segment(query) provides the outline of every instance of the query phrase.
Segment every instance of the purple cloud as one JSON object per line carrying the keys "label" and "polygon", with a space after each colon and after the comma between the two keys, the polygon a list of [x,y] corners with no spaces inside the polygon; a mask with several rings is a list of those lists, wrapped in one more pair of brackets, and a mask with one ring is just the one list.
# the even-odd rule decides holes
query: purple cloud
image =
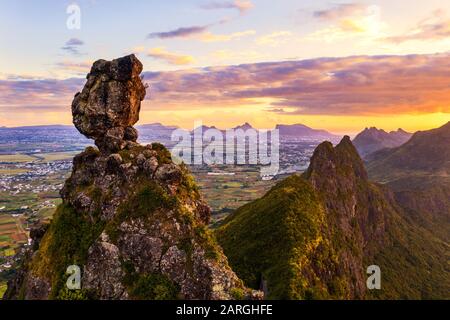
{"label": "purple cloud", "polygon": [[[386,56],[361,56],[342,58],[326,58],[297,61],[272,62],[165,72],[144,72],[144,79],[150,88],[143,108],[167,110],[188,110],[194,108],[217,108],[218,113],[228,107],[241,107],[255,104],[262,105],[270,112],[297,115],[377,115],[443,112],[450,113],[450,94],[447,87],[450,82],[450,54]],[[49,80],[0,80],[0,110],[16,110],[47,106],[59,111],[69,112],[73,95],[82,88],[86,79]]]}
{"label": "purple cloud", "polygon": [[313,12],[313,16],[320,19],[327,20],[334,20],[360,13],[367,9],[368,6],[366,5],[354,3],[345,3],[343,4],[338,4],[330,8],[324,10],[320,10]]}
{"label": "purple cloud", "polygon": [[72,38],[70,39],[66,42],[67,47],[68,46],[79,46],[84,45],[84,42],[81,40],[76,38]]}
{"label": "purple cloud", "polygon": [[241,15],[246,13],[246,12],[254,7],[254,6],[251,1],[237,0],[233,1],[215,1],[211,2],[201,5],[201,8],[208,10],[223,9],[234,9],[238,10]]}
{"label": "purple cloud", "polygon": [[82,40],[75,38],[70,38],[61,49],[71,54],[76,55],[80,55],[79,47],[84,45],[84,43]]}
{"label": "purple cloud", "polygon": [[388,37],[384,39],[388,42],[397,43],[401,43],[409,41],[418,40],[440,40],[450,38],[450,19],[443,10],[436,10],[431,16],[421,21],[413,28],[409,31],[403,34],[395,36]]}
{"label": "purple cloud", "polygon": [[173,30],[165,32],[157,32],[148,34],[147,37],[148,39],[157,38],[163,39],[178,38],[185,38],[194,35],[203,33],[209,28],[209,24],[208,26],[199,26],[183,27]]}

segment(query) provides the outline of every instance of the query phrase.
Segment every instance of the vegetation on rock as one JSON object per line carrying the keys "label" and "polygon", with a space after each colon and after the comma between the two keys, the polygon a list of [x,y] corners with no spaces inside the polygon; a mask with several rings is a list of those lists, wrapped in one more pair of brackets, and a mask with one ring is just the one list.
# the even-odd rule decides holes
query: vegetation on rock
{"label": "vegetation on rock", "polygon": [[[315,151],[309,168],[303,176],[292,176],[274,186],[265,196],[238,209],[222,223],[216,232],[219,241],[233,268],[249,287],[256,288],[265,288],[270,299],[347,299],[351,298],[382,299],[406,299],[449,298],[450,280],[446,254],[449,245],[415,222],[395,200],[394,194],[387,188],[369,181],[363,163],[349,138],[345,137],[335,148],[328,142],[321,144]],[[366,268],[374,264],[380,266],[382,271],[382,290],[368,290],[366,286]]]}

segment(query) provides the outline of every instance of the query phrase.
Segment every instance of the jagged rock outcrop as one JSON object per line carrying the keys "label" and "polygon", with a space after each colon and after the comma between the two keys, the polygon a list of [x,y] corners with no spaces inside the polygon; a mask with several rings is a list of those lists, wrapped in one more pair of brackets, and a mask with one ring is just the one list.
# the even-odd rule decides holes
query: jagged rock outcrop
{"label": "jagged rock outcrop", "polygon": [[101,151],[114,152],[123,149],[128,141],[135,143],[138,137],[136,129],[132,127],[139,119],[141,102],[145,97],[146,91],[140,77],[143,67],[140,61],[133,54],[125,57],[111,61],[99,60],[94,63],[87,77],[87,81],[81,93],[76,94],[72,104],[73,121],[76,128],[87,137],[93,139]]}
{"label": "jagged rock outcrop", "polygon": [[391,214],[394,210],[391,203],[387,199],[383,191],[369,181],[364,165],[349,137],[345,136],[339,144],[334,148],[330,142],[325,142],[317,147],[311,159],[310,165],[304,176],[311,184],[317,193],[321,194],[327,213],[329,229],[335,238],[333,242],[340,238],[341,245],[336,251],[339,263],[336,276],[345,279],[348,293],[350,298],[362,298],[366,294],[365,271],[364,258],[373,256],[373,248],[383,244],[387,220],[386,215]]}
{"label": "jagged rock outcrop", "polygon": [[[393,193],[386,187],[369,181],[364,165],[349,137],[345,137],[336,147],[327,141],[319,145],[312,156],[310,166],[304,174],[291,176],[280,182],[261,198],[243,206],[227,217],[216,233],[233,269],[248,286],[255,288],[266,285],[268,297],[282,299],[360,299],[375,298],[394,299],[447,298],[450,286],[449,275],[445,254],[448,250],[448,245],[424,228],[416,224],[398,204]],[[381,290],[368,290],[366,285],[367,269],[371,265],[380,266],[382,279]]]}
{"label": "jagged rock outcrop", "polygon": [[[94,139],[100,150],[90,147],[74,158],[72,173],[61,191],[63,202],[58,208],[50,225],[43,236],[38,232],[34,232],[39,239],[14,280],[10,282],[5,299],[208,299],[261,298],[261,293],[247,289],[228,265],[227,259],[207,228],[210,216],[210,209],[202,199],[193,179],[184,165],[177,165],[172,162],[170,152],[159,143],[145,146],[136,143],[137,134],[132,126],[138,119],[140,101],[145,97],[145,89],[139,77],[143,65],[133,56],[128,56],[110,62],[102,60],[95,62],[82,93],[76,95],[73,104],[74,123],[83,134]],[[79,265],[82,271],[82,290],[70,291],[65,284],[67,278],[66,269],[70,265]]]}

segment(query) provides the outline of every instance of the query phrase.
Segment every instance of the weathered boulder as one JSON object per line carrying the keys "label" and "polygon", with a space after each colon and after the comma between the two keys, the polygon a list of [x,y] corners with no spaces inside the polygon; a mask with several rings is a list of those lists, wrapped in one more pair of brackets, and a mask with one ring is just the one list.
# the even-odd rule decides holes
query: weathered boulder
{"label": "weathered boulder", "polygon": [[76,94],[72,104],[73,123],[80,132],[86,136],[95,140],[96,144],[102,152],[117,151],[123,149],[127,141],[137,141],[137,132],[132,126],[138,121],[141,102],[145,97],[146,91],[140,77],[143,67],[140,61],[133,54],[111,61],[99,60],[94,63],[87,77],[87,81],[82,91]]}

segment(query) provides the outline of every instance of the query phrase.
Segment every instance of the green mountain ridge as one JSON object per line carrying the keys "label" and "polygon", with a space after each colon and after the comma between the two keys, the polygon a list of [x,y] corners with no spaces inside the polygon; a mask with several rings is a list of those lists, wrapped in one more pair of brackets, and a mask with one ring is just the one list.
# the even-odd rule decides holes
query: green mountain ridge
{"label": "green mountain ridge", "polygon": [[[335,148],[328,142],[321,143],[315,151],[309,168],[302,176],[294,175],[277,184],[263,197],[240,208],[227,218],[215,233],[233,269],[245,284],[253,288],[266,287],[269,299],[400,299],[449,298],[450,286],[447,260],[448,244],[412,219],[396,201],[393,193],[385,186],[370,182],[363,163],[349,138],[345,137]],[[382,273],[382,290],[368,290],[365,283],[367,278],[366,268],[371,265],[379,265]]]}
{"label": "green mountain ridge", "polygon": [[439,128],[416,133],[408,142],[399,147],[374,153],[368,160],[367,164],[369,176],[375,181],[386,184],[394,192],[396,200],[416,223],[424,227],[448,243],[450,239],[449,223],[450,219],[450,122]]}
{"label": "green mountain ridge", "polygon": [[420,131],[414,134],[408,142],[398,147],[391,149],[384,149],[374,153],[367,159],[368,163],[368,171],[372,179],[377,180],[382,180],[389,182],[398,177],[405,176],[410,176],[413,174],[427,176],[433,175],[434,176],[449,177],[450,173],[450,122],[439,128],[426,131]]}

